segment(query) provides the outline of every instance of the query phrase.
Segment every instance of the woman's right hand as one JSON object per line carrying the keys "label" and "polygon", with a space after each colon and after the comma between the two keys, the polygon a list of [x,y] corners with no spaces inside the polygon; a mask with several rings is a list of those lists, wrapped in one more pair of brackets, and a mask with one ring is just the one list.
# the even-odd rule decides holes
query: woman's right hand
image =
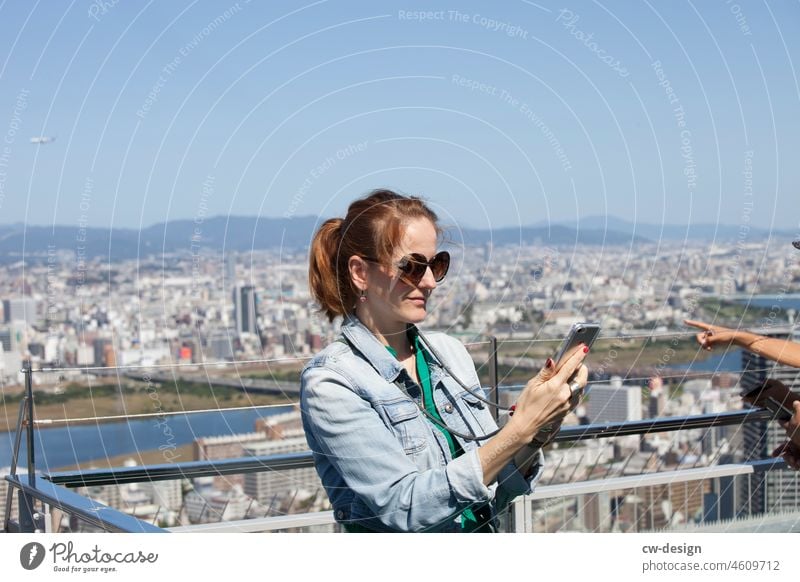
{"label": "woman's right hand", "polygon": [[698,321],[688,319],[683,321],[687,325],[701,329],[702,332],[696,334],[696,338],[699,344],[705,349],[710,351],[717,346],[721,346],[726,347],[734,343],[741,332],[737,330],[719,326],[715,326]]}
{"label": "woman's right hand", "polygon": [[588,369],[582,363],[588,352],[588,348],[577,346],[558,369],[550,359],[546,366],[533,378],[529,381],[516,402],[514,414],[509,421],[515,428],[526,442],[530,442],[542,428],[553,422],[558,422],[572,409],[573,393],[566,381],[577,371],[574,381],[580,390],[586,385],[588,378]]}

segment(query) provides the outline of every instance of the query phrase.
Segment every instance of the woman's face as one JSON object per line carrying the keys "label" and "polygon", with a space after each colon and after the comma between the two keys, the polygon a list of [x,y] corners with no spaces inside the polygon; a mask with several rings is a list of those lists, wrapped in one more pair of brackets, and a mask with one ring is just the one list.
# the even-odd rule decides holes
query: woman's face
{"label": "woman's face", "polygon": [[420,323],[427,314],[429,296],[437,285],[431,270],[427,268],[425,274],[416,286],[412,285],[398,276],[397,264],[403,257],[412,253],[423,254],[429,261],[436,254],[437,235],[433,223],[424,217],[409,221],[402,239],[393,254],[391,267],[368,262],[367,277],[367,302],[363,305],[378,325],[400,322],[409,323]]}

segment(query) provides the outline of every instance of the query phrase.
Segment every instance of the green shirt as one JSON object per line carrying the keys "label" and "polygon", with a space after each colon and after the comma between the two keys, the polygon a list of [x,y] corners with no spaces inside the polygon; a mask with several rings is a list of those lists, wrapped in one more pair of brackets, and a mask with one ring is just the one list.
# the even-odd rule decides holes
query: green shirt
{"label": "green shirt", "polygon": [[[436,408],[433,396],[433,388],[431,382],[429,364],[430,356],[421,344],[418,334],[414,334],[415,328],[410,325],[408,334],[416,353],[416,370],[421,384],[424,409],[441,424],[445,424]],[[473,532],[490,531],[487,524],[481,524],[470,507],[461,512],[461,523],[462,531]],[[454,440],[450,432],[438,424],[433,423],[436,428],[441,431],[447,442],[452,458],[456,458],[462,455],[464,451],[458,442]],[[387,350],[397,359],[397,353],[393,348],[386,346]]]}

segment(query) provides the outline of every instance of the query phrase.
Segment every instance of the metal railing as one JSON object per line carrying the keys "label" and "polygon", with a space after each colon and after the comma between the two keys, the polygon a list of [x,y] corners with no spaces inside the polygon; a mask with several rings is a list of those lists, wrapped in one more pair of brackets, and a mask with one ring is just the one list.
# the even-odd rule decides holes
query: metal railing
{"label": "metal railing", "polygon": [[[59,510],[104,531],[121,532],[208,531],[272,531],[335,523],[331,512],[326,512],[243,520],[218,524],[202,524],[164,529],[78,494],[69,488],[244,474],[265,471],[281,471],[313,467],[312,452],[255,457],[75,471],[37,472],[34,448],[34,431],[39,422],[34,417],[33,373],[37,371],[54,371],[60,368],[33,370],[29,362],[24,362],[25,391],[20,406],[10,474],[6,478],[8,489],[5,505],[5,532],[52,532],[52,513]],[[556,444],[593,439],[735,425],[772,419],[767,410],[751,409],[725,413],[647,419],[636,421],[563,427],[555,438]],[[557,496],[622,488],[633,478],[620,477],[564,484],[539,486],[532,495],[519,498],[514,502],[511,512],[511,530],[530,531],[531,517],[528,508],[531,501]],[[714,475],[738,475],[785,468],[782,460],[767,460],[728,466]],[[668,471],[669,476],[661,476],[657,473],[636,476],[639,482],[656,483],[661,479],[688,480],[707,478],[709,468]],[[497,338],[491,338],[487,343],[489,347],[490,398],[499,405],[499,396]],[[27,474],[18,474],[19,454],[23,437],[27,448]],[[18,519],[11,519],[11,509],[15,492],[17,496]],[[640,336],[621,336],[607,339],[634,339]],[[82,370],[108,370],[117,368],[101,367]],[[526,342],[560,341],[533,339]],[[683,333],[663,336],[694,335]]]}

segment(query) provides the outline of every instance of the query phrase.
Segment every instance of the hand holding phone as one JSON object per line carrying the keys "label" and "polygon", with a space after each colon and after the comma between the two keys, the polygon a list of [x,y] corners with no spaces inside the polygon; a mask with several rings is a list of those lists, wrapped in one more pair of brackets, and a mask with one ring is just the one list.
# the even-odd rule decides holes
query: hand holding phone
{"label": "hand holding phone", "polygon": [[754,406],[759,406],[765,408],[774,414],[775,418],[780,421],[788,421],[793,417],[794,413],[792,403],[796,400],[800,400],[800,395],[793,392],[780,381],[773,379],[768,379],[764,384],[748,392],[743,392],[741,395],[744,401]]}
{"label": "hand holding phone", "polygon": [[[579,346],[584,344],[588,349],[600,333],[600,324],[585,322],[573,324],[567,336],[552,359],[554,363],[555,372],[559,370],[573,350]],[[551,441],[563,420],[563,415],[560,420],[544,426],[532,441],[540,446],[544,446]],[[580,399],[581,391],[575,391],[571,400],[571,410],[577,406]],[[579,374],[580,367],[567,379],[567,384],[571,384]]]}
{"label": "hand holding phone", "polygon": [[[589,348],[598,336],[600,331],[600,325],[596,323],[584,322],[574,324],[571,328],[567,336],[562,343],[553,359],[555,365],[555,369],[558,370],[567,356],[574,349],[582,344]],[[567,381],[570,382],[574,379],[574,375]]]}

